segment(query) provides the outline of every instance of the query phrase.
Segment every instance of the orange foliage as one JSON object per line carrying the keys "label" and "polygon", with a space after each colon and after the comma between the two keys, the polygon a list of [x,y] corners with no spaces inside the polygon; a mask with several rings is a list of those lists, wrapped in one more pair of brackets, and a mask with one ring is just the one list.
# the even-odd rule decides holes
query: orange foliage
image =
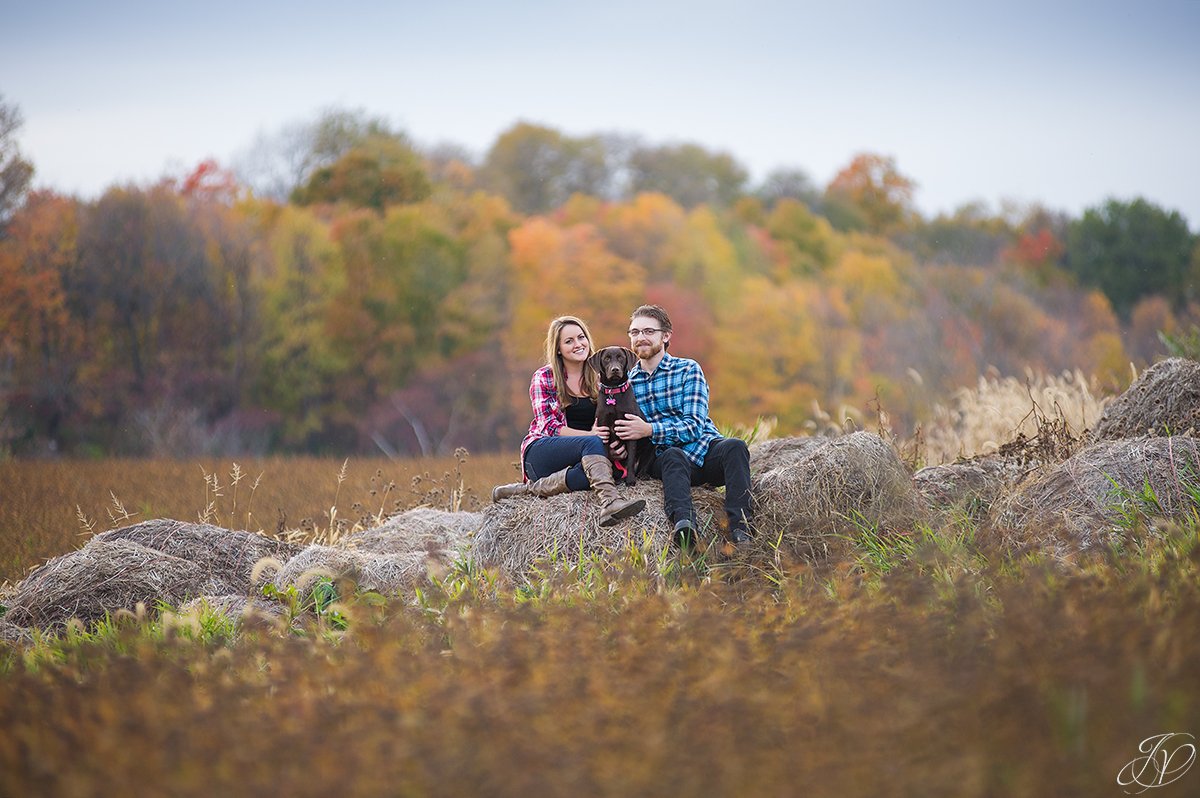
{"label": "orange foliage", "polygon": [[511,349],[520,361],[532,364],[539,362],[547,323],[555,316],[566,314],[576,315],[586,320],[598,342],[623,342],[630,312],[640,304],[645,293],[646,274],[642,266],[609,252],[595,227],[583,224],[560,228],[544,218],[532,218],[509,233],[513,285],[512,300]]}
{"label": "orange foliage", "polygon": [[885,232],[907,222],[913,212],[912,203],[915,182],[898,171],[893,157],[867,153],[862,153],[855,156],[849,165],[840,171],[830,183],[827,192],[847,199],[861,211],[873,232]]}

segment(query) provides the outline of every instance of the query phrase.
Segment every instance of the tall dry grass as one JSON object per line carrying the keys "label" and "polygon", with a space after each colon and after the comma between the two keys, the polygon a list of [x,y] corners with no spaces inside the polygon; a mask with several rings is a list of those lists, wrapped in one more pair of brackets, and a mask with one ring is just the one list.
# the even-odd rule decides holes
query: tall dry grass
{"label": "tall dry grass", "polygon": [[961,389],[948,404],[935,404],[933,419],[922,428],[926,464],[934,465],[951,462],[959,458],[992,453],[1021,434],[1030,439],[1038,433],[1039,420],[1063,421],[1075,438],[1094,427],[1101,416],[1108,398],[1103,395],[1096,380],[1077,370],[1054,375],[1029,372],[1023,377],[982,376],[974,387]]}
{"label": "tall dry grass", "polygon": [[497,482],[519,478],[512,465],[515,456],[493,455],[398,461],[383,459],[284,458],[244,460],[202,460],[0,461],[0,580],[18,581],[32,566],[79,547],[90,534],[87,524],[96,532],[157,517],[193,521],[206,517],[211,524],[274,534],[281,529],[309,534],[327,529],[331,522],[352,524],[364,518],[424,504],[446,507],[458,500],[463,509],[475,509]]}

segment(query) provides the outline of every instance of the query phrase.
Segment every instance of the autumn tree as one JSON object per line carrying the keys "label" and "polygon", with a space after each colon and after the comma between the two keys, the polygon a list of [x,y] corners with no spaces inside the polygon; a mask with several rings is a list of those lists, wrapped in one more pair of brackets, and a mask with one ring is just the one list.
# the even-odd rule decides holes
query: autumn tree
{"label": "autumn tree", "polygon": [[911,228],[901,239],[908,249],[925,262],[966,266],[987,266],[995,264],[1008,247],[1012,245],[1016,235],[1004,217],[990,213],[986,205],[978,201],[961,205],[950,214],[941,213],[927,222],[915,217]]}
{"label": "autumn tree", "polygon": [[353,207],[363,207],[381,211],[390,205],[418,202],[430,196],[431,185],[420,158],[402,137],[377,135],[369,138],[346,152],[331,164],[317,168],[307,181],[292,193],[292,200],[301,205],[343,202]]}
{"label": "autumn tree", "polygon": [[333,164],[349,152],[374,138],[389,138],[399,134],[386,119],[369,115],[364,111],[333,107],[320,111],[313,120],[290,123],[274,134],[262,134],[235,161],[235,171],[240,181],[251,188],[257,196],[282,201],[287,200],[295,190],[307,183],[315,171]]}
{"label": "autumn tree", "polygon": [[909,224],[916,213],[912,205],[915,182],[898,171],[893,157],[869,153],[862,153],[855,156],[852,161],[835,176],[826,189],[826,197],[832,200],[845,202],[861,213],[869,230],[878,233],[890,233]]}
{"label": "autumn tree", "polygon": [[747,170],[728,153],[710,151],[697,144],[683,144],[639,147],[630,154],[627,164],[629,175],[629,191],[634,194],[642,192],[660,192],[670,197],[685,208],[692,208],[701,204],[729,207],[740,197],[748,178]]}
{"label": "autumn tree", "polygon": [[821,203],[821,192],[806,171],[794,168],[779,168],[770,172],[754,193],[768,209],[773,209],[781,200],[792,200],[802,203],[810,210],[819,210]]}
{"label": "autumn tree", "polygon": [[1126,319],[1139,298],[1152,294],[1164,295],[1177,309],[1196,298],[1196,289],[1189,279],[1190,263],[1195,240],[1182,216],[1176,211],[1167,211],[1139,197],[1129,203],[1110,198],[1104,205],[1087,209],[1082,218],[1071,224],[1066,245],[1066,266],[1084,285],[1097,287],[1107,296],[1119,316]]}
{"label": "autumn tree", "polygon": [[316,450],[330,442],[329,429],[335,417],[350,415],[349,411],[337,410],[336,384],[351,367],[353,359],[337,350],[330,335],[335,300],[346,288],[346,276],[341,252],[326,227],[308,209],[259,203],[245,208],[267,250],[261,267],[254,271],[254,290],[259,299],[258,339],[255,344],[258,367],[254,376],[251,402],[277,415],[281,445],[292,450]]}
{"label": "autumn tree", "polygon": [[5,224],[20,204],[28,188],[34,172],[33,166],[21,157],[16,141],[16,134],[22,125],[23,120],[17,107],[5,103],[0,94],[0,235],[3,234]]}
{"label": "autumn tree", "polygon": [[779,264],[785,273],[802,274],[812,274],[828,268],[833,262],[838,252],[838,246],[833,228],[825,218],[813,214],[806,205],[793,198],[782,198],[775,205],[766,221],[766,229],[774,240],[778,242]]}
{"label": "autumn tree", "polygon": [[486,155],[480,175],[484,185],[507,198],[514,208],[526,214],[540,214],[559,207],[575,192],[601,197],[608,192],[610,180],[609,164],[602,139],[597,136],[574,138],[553,129],[522,121],[500,135]]}
{"label": "autumn tree", "polygon": [[8,236],[0,241],[0,419],[0,449],[27,450],[40,443],[56,447],[79,426],[80,414],[86,412],[87,396],[80,388],[80,374],[87,366],[86,343],[81,326],[69,314],[63,280],[76,261],[77,202],[48,192],[33,192],[11,219]]}

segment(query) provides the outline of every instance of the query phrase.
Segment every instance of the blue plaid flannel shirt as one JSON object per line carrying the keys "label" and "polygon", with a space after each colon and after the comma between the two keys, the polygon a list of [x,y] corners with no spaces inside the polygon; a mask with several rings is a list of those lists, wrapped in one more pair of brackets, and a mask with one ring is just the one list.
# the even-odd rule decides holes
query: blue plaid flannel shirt
{"label": "blue plaid flannel shirt", "polygon": [[721,435],[708,415],[709,401],[709,387],[700,365],[694,360],[676,357],[666,352],[652,375],[643,371],[640,363],[631,370],[630,381],[640,408],[652,427],[651,441],[659,454],[670,445],[681,448],[689,461],[697,467],[703,465],[709,445]]}

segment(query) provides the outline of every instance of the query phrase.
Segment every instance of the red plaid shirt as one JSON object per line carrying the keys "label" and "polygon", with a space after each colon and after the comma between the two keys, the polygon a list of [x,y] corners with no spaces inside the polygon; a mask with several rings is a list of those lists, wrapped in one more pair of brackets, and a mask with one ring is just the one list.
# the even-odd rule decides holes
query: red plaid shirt
{"label": "red plaid shirt", "polygon": [[521,444],[520,448],[523,480],[527,480],[524,470],[524,455],[529,444],[540,438],[556,436],[562,428],[566,426],[566,417],[558,400],[552,367],[547,365],[534,372],[530,387],[530,397],[533,413],[533,418],[528,432]]}

